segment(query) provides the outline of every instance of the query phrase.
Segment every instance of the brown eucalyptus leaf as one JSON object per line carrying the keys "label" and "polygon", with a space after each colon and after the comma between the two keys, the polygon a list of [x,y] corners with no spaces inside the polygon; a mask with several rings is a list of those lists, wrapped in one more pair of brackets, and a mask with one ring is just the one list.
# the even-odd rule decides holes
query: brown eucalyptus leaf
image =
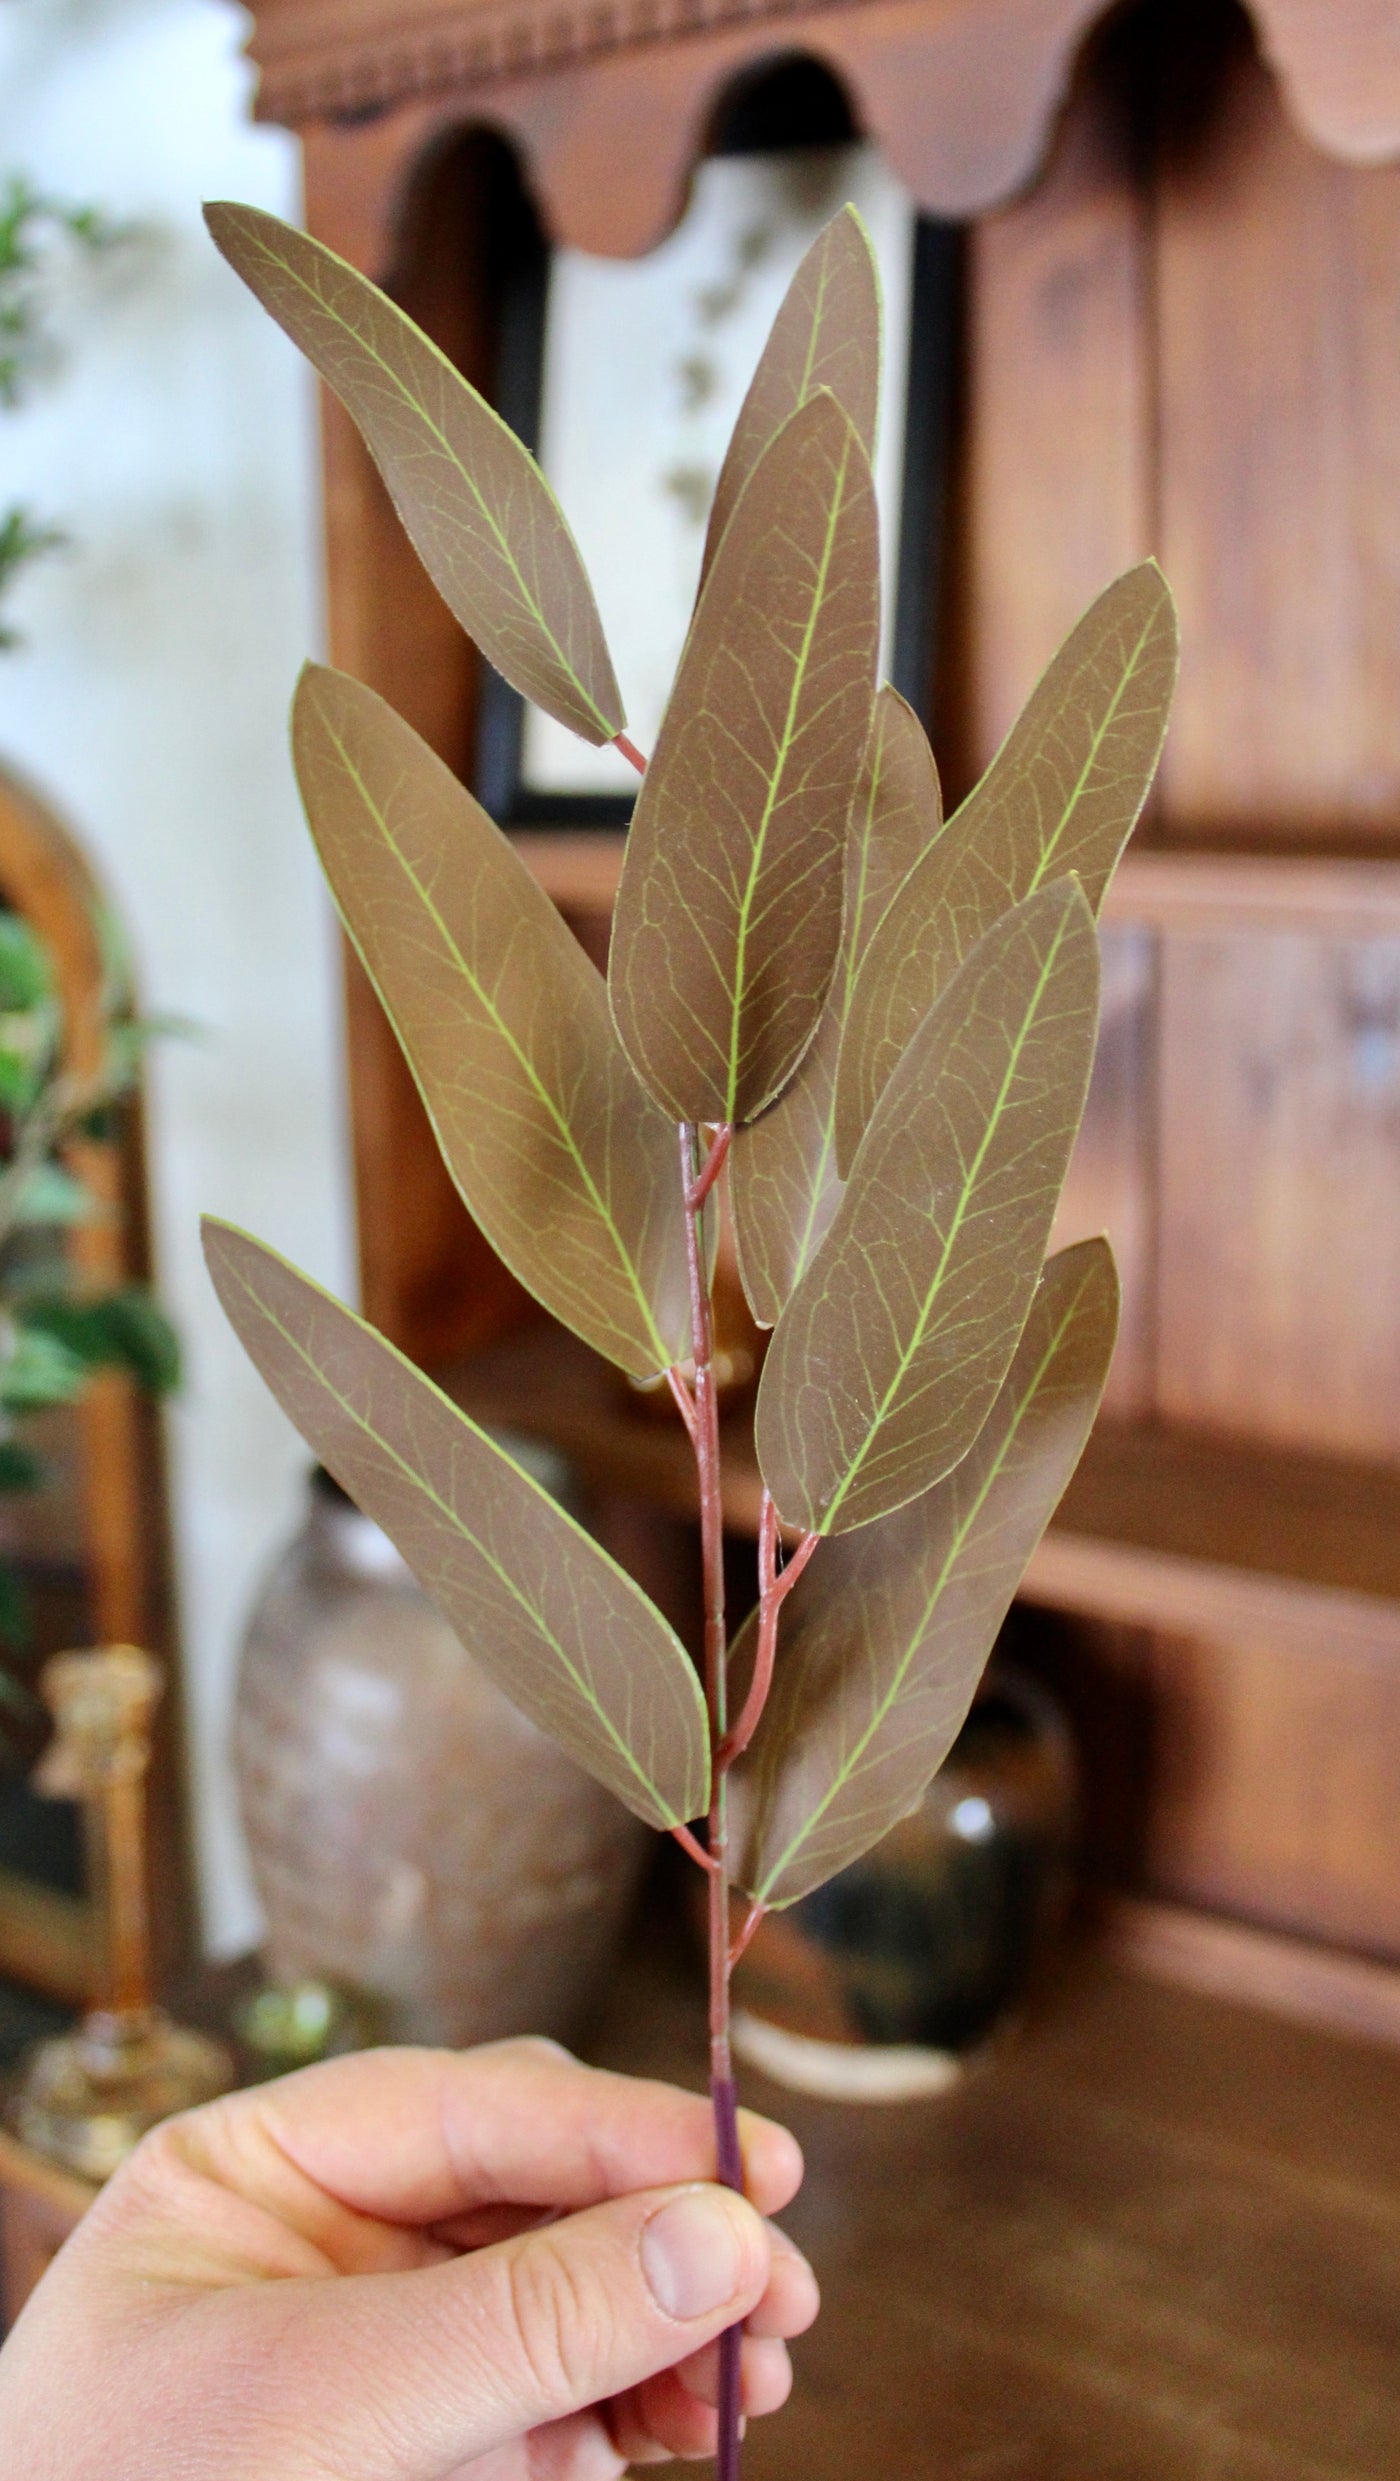
{"label": "brown eucalyptus leaf", "polygon": [[553,1500],[386,1340],[275,1253],[235,1227],[205,1218],[205,1255],[221,1304],[268,1387],[318,1458],[392,1541],[475,1660],[530,1720],[552,1736],[574,1760],[649,1824],[668,1828],[702,1813],[708,1798],[708,1733],[705,1704],[693,1666],[674,1633],[641,1591]]}
{"label": "brown eucalyptus leaf", "polygon": [[868,233],[858,211],[849,203],[836,213],[805,254],[780,307],[739,414],[716,486],[707,532],[702,569],[702,581],[743,488],[760,456],[788,418],[820,389],[828,389],[845,409],[869,456],[873,459],[878,419],[881,349],[881,303],[878,271]]}
{"label": "brown eucalyptus leaf", "polygon": [[1098,950],[1093,921],[1077,881],[1068,878],[1024,901],[987,932],[910,1042],[873,1115],[831,1229],[777,1325],[759,1386],[755,1436],[763,1476],[784,1519],[806,1530],[844,1532],[897,1509],[952,1469],[973,1444],[1005,1375],[1031,1303],[1087,1088],[1098,1017]]}
{"label": "brown eucalyptus leaf", "polygon": [[890,898],[941,827],[941,796],[935,763],[921,724],[901,696],[887,684],[878,694],[861,775],[847,830],[843,943],[817,1032],[788,1085],[760,1117],[737,1130],[730,1157],[729,1179],[739,1268],[750,1307],[759,1324],[772,1327],[829,1227],[843,1191],[835,1165],[835,1078],[842,1034],[859,960]]}
{"label": "brown eucalyptus leaf", "polygon": [[[775,1682],[755,1738],[733,1775],[740,1884],[751,1897],[774,1908],[792,1903],[860,1856],[916,1805],[953,1744],[1024,1569],[1079,1460],[1102,1395],[1117,1331],[1118,1285],[1109,1244],[1097,1238],[1063,1252],[1047,1264],[1010,1369],[971,1451],[938,1486],[879,1522],[820,1546],[783,1607]],[[741,1680],[755,1630],[752,1621],[735,1644],[735,1668]]]}
{"label": "brown eucalyptus leaf", "polygon": [[842,858],[847,818],[870,722],[879,624],[877,523],[870,463],[853,427],[831,394],[822,392],[791,417],[760,459],[743,491],[700,598],[655,751],[637,799],[614,916],[609,975],[615,1021],[634,1068],[661,1105],[679,1121],[733,1122],[754,1116],[785,1082],[813,1035],[836,960],[842,921]]}
{"label": "brown eucalyptus leaf", "polygon": [[454,1182],[494,1248],[538,1300],[589,1344],[638,1378],[683,1359],[689,1348],[688,1287],[675,1129],[636,1081],[612,1025],[604,982],[524,863],[472,796],[402,719],[371,690],[328,668],[306,667],[293,706],[293,745],[297,774],[317,849],[345,925],[402,1043]]}
{"label": "brown eucalyptus leaf", "polygon": [[413,322],[372,283],[321,243],[262,210],[220,202],[205,209],[208,228],[221,253],[345,404],[389,489],[400,518],[429,574],[460,624],[509,684],[592,745],[607,743],[623,728],[625,716],[591,586],[568,523],[537,464],[502,420]]}
{"label": "brown eucalyptus leaf", "polygon": [[988,771],[892,901],[868,948],[852,1001],[838,1074],[837,1141],[839,1167],[847,1171],[877,1098],[910,1036],[964,958],[1001,913],[1052,880],[1072,871],[1096,916],[1118,860],[1143,806],[1160,754],[1177,673],[1178,633],[1172,594],[1154,561],[1123,575],[1098,598],[1056,655]]}

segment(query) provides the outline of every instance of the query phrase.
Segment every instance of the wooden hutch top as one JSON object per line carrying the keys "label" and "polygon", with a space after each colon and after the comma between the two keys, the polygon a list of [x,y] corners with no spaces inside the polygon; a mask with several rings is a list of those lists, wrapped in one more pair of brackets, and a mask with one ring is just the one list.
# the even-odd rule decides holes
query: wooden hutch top
{"label": "wooden hutch top", "polygon": [[[674,222],[717,92],[746,66],[797,49],[825,62],[849,88],[858,120],[927,211],[958,219],[980,213],[1018,192],[1040,168],[1083,41],[1110,10],[1110,0],[772,0],[411,0],[258,0],[251,53],[259,68],[258,116],[300,128],[407,112],[418,145],[467,110],[520,142],[555,237],[619,256],[650,248]],[[1400,18],[1390,0],[1246,0],[1259,40],[1298,127],[1321,148],[1354,165],[1376,165],[1400,156]],[[631,110],[646,98],[646,148],[615,154]],[[584,140],[577,110],[581,72],[587,80],[595,142]]]}

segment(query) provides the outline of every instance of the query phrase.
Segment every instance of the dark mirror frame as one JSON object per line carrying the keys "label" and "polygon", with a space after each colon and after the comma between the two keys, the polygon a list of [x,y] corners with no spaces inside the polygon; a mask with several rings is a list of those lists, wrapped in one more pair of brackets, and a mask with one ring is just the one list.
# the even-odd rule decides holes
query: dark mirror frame
{"label": "dark mirror frame", "polygon": [[[954,378],[960,359],[962,227],[921,215],[916,221],[911,296],[907,399],[890,680],[928,727],[931,717],[951,464]],[[497,409],[532,452],[539,452],[550,249],[527,202],[517,191],[517,211],[497,225]],[[628,824],[634,799],[622,794],[563,794],[534,791],[522,781],[524,701],[491,670],[484,669],[479,699],[474,790],[489,814],[503,827],[614,828]],[[850,143],[860,138],[843,92],[822,65],[800,56],[770,68],[727,102],[708,152],[730,155]]]}

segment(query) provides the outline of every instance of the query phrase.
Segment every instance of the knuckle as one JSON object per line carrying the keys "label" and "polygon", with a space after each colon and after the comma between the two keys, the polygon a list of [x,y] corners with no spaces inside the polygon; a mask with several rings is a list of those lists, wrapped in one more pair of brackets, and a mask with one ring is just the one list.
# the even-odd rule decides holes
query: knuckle
{"label": "knuckle", "polygon": [[154,2126],[143,2137],[109,2183],[102,2197],[110,2216],[116,2218],[133,2209],[147,2211],[179,2195],[189,2172],[182,2120],[172,2119]]}
{"label": "knuckle", "polygon": [[537,2233],[510,2255],[508,2267],[508,2303],[515,2346],[542,2403],[563,2408],[588,2404],[600,2392],[607,2363],[608,2315],[602,2287],[586,2281],[571,2253],[547,2233]]}
{"label": "knuckle", "polygon": [[573,2056],[562,2043],[544,2035],[531,2034],[512,2037],[490,2046],[495,2055],[524,2064],[533,2062],[542,2065],[577,2064]]}

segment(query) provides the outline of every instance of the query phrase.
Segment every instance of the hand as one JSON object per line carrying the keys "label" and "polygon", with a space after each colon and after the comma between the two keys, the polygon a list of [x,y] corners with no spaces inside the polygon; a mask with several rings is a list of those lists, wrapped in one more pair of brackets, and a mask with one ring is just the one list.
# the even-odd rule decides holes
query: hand
{"label": "hand", "polygon": [[797,2143],[773,2122],[740,2114],[749,2203],[716,2186],[709,2107],[696,2096],[587,2069],[550,2043],[526,2039],[462,2054],[394,2049],[348,2057],[230,2097],[158,2127],[103,2192],[39,2286],[0,2355],[0,2473],[41,2481],[611,2481],[627,2466],[713,2452],[719,2332],[743,2318],[745,2409],[775,2410],[791,2383],[784,2342],[815,2317],[818,2293],[806,2261],[763,2217],[790,2202],[803,2171]]}

